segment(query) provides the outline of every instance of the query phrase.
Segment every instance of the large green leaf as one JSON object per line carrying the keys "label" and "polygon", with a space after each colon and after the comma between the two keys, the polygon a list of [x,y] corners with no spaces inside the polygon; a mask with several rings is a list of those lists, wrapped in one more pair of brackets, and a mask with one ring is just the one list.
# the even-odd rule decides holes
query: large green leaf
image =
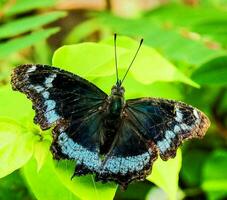
{"label": "large green leaf", "polygon": [[22,18],[9,22],[6,23],[1,26],[0,27],[0,39],[4,38],[8,38],[28,31],[33,30],[38,27],[42,26],[58,19],[59,18],[63,17],[67,14],[64,12],[59,12],[52,12],[40,15],[31,16]]}
{"label": "large green leaf", "polygon": [[84,200],[112,200],[114,197],[117,188],[116,184],[112,183],[109,183],[103,184],[99,182],[95,182],[94,177],[91,175],[80,177],[74,177],[72,181],[71,178],[75,168],[75,162],[63,161],[61,161],[56,164],[56,171],[58,176],[64,185],[72,192],[77,196]]}
{"label": "large green leaf", "polygon": [[33,153],[33,149],[34,141],[35,137],[19,124],[12,120],[4,119],[0,118],[0,164],[1,162],[0,169],[0,178],[5,176],[11,173],[17,169],[23,166],[31,157]]}
{"label": "large green leaf", "polygon": [[79,200],[79,198],[75,196],[72,192],[70,192],[58,178],[55,172],[53,161],[50,154],[49,154],[46,161],[43,166],[38,172],[37,169],[37,165],[35,159],[31,159],[24,167],[23,169],[23,173],[25,177],[27,182],[36,198],[39,200],[69,200]]}
{"label": "large green leaf", "polygon": [[196,81],[198,83],[202,85],[207,85],[226,86],[227,84],[227,56],[222,56],[224,57],[219,57],[212,60],[202,65],[196,70],[194,71],[192,75],[192,79]]}
{"label": "large green leaf", "polygon": [[[92,79],[99,77],[106,77],[115,74],[115,70],[114,67],[115,63],[113,51],[113,47],[114,46],[110,45],[111,40],[107,40],[100,44],[92,43],[80,43],[82,44],[64,46],[56,51],[53,57],[53,65],[58,66],[78,74],[78,75]],[[129,72],[135,79],[144,84],[149,84],[153,83],[157,81],[178,81],[195,86],[199,86],[184,75],[167,60],[161,56],[158,52],[151,48],[144,45],[138,55],[133,65],[133,69]],[[126,37],[118,37],[118,44],[119,74],[122,78],[135,52],[135,48],[139,45],[133,40]]]}
{"label": "large green leaf", "polygon": [[222,197],[227,195],[227,175],[226,171],[227,161],[227,154],[226,150],[216,150],[208,157],[207,161],[204,166],[202,176],[203,176],[202,187],[202,188],[207,192],[209,199],[213,200],[218,199],[223,199],[220,197]]}
{"label": "large green leaf", "polygon": [[162,161],[160,158],[156,161],[155,161],[151,175],[147,177],[148,180],[154,183],[159,187],[163,189],[167,194],[169,198],[169,200],[176,200],[177,196],[178,186],[179,173],[181,168],[181,161],[182,159],[180,150],[178,150],[176,157],[167,161]]}
{"label": "large green leaf", "polygon": [[24,94],[17,92],[12,90],[11,85],[9,85],[0,88],[0,117],[8,118],[11,119],[22,122],[25,124],[25,120],[29,120],[31,124],[32,120],[31,118],[33,113],[32,106],[31,102],[28,100]]}
{"label": "large green leaf", "polygon": [[52,28],[50,29],[43,30],[35,32],[34,32],[28,35],[15,39],[2,43],[0,43],[0,59],[2,59],[6,57],[8,55],[12,53],[20,50],[24,48],[32,45],[47,38],[51,35],[55,33],[60,29],[56,28]]}

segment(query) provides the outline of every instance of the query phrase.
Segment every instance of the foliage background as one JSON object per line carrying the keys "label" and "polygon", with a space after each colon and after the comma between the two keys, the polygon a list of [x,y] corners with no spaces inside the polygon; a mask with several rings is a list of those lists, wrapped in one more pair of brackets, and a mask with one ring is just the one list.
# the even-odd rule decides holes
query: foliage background
{"label": "foliage background", "polygon": [[[38,0],[34,1],[24,0],[0,0],[0,179],[0,199],[46,199],[50,200],[63,199],[113,199],[120,200],[133,199],[137,200],[144,199],[227,199],[227,150],[227,56],[226,52],[227,44],[227,2],[223,0],[181,0],[122,1],[118,0],[108,1],[98,1]],[[125,83],[127,98],[146,96],[160,97],[180,100],[197,107],[208,115],[212,124],[204,139],[186,142],[179,151],[176,158],[165,162],[160,160],[156,161],[152,174],[148,177],[147,181],[131,184],[126,192],[122,192],[114,183],[104,184],[96,183],[92,176],[81,177],[70,180],[75,163],[65,161],[57,162],[53,161],[49,151],[51,140],[50,130],[43,132],[31,122],[34,114],[31,108],[31,103],[21,94],[12,91],[9,84],[11,70],[16,66],[27,63],[34,63],[53,64],[78,74],[90,80],[108,93],[115,79],[113,45],[112,36],[114,32],[119,33],[118,44],[118,51],[120,71],[120,75],[123,74],[138,44],[139,39],[143,37],[145,43]]]}

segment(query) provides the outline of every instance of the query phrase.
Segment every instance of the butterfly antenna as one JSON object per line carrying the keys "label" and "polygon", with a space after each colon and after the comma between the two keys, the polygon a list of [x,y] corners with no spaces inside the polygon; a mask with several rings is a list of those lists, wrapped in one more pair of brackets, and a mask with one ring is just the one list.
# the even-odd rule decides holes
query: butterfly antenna
{"label": "butterfly antenna", "polygon": [[115,32],[114,37],[114,46],[115,58],[115,62],[116,72],[117,84],[119,84],[118,70],[117,57],[116,45],[116,41],[117,35]]}
{"label": "butterfly antenna", "polygon": [[143,42],[143,39],[141,39],[139,46],[130,64],[121,82],[121,86],[122,84],[130,69],[138,53]]}

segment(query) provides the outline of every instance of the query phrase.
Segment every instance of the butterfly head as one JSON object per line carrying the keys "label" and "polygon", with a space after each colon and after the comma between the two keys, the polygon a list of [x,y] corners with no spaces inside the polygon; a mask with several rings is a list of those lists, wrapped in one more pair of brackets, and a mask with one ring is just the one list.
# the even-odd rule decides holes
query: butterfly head
{"label": "butterfly head", "polygon": [[115,84],[117,85],[114,85],[111,89],[111,93],[112,95],[121,96],[123,97],[124,95],[125,90],[123,86],[121,86],[121,81],[120,81]]}

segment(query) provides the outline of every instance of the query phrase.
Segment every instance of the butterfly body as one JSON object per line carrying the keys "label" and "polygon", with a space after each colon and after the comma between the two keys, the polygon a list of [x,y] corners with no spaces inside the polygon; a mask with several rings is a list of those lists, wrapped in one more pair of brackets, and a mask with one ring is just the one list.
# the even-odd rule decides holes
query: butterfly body
{"label": "butterfly body", "polygon": [[76,164],[74,175],[85,175],[89,173],[95,174],[96,180],[105,182],[110,181],[114,181],[119,184],[125,189],[130,182],[137,180],[144,180],[151,171],[152,165],[159,155],[164,160],[175,157],[178,146],[186,139],[203,137],[210,123],[208,118],[202,112],[195,108],[184,103],[178,101],[147,97],[135,99],[125,100],[124,95],[124,88],[118,83],[113,87],[109,96],[93,84],[79,76],[52,66],[44,65],[22,65],[13,70],[11,82],[13,89],[26,94],[28,98],[32,100],[36,114],[34,120],[44,130],[54,127],[52,131],[53,135],[53,141],[51,146],[51,150],[55,159],[65,159],[74,160]]}

